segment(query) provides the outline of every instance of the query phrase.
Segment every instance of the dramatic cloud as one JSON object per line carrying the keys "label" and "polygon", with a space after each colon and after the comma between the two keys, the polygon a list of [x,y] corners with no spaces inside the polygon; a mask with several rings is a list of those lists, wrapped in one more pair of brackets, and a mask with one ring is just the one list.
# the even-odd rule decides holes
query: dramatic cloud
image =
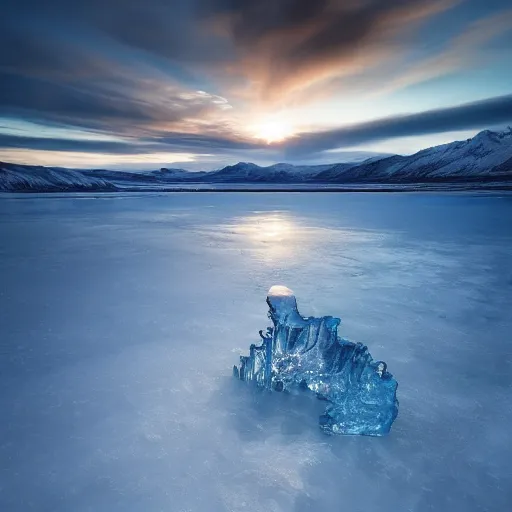
{"label": "dramatic cloud", "polygon": [[70,140],[51,138],[26,137],[11,135],[0,135],[0,149],[29,147],[34,149],[91,152],[107,152],[117,154],[135,154],[200,152],[205,148],[222,155],[244,151],[262,156],[280,156],[288,159],[307,158],[324,151],[341,148],[348,148],[375,141],[410,136],[474,129],[484,126],[491,126],[512,121],[512,95],[508,95],[454,107],[429,111],[411,115],[386,118],[334,130],[314,133],[303,133],[290,140],[274,146],[235,140],[228,137],[176,133],[139,139],[133,142],[90,140]]}
{"label": "dramatic cloud", "polygon": [[[381,117],[388,112],[370,112],[364,117],[337,116],[339,130],[325,129],[334,126],[332,110],[345,102],[382,97],[382,105],[388,95],[417,84],[479,66],[497,73],[511,42],[504,39],[512,27],[512,15],[505,0],[494,0],[484,3],[479,0],[235,0],[149,0],[142,2],[119,0],[8,0],[0,18],[0,125],[0,147],[7,148],[124,155],[171,151],[194,155],[221,154],[222,158],[257,155],[302,154],[379,139],[445,131],[448,125],[458,130],[457,117],[427,126],[430,113],[359,124],[355,121]],[[306,132],[273,148],[260,142],[272,139],[254,128],[261,125],[275,131],[277,113],[285,134]],[[495,118],[493,102],[482,103],[476,120],[458,123],[468,128],[483,128]],[[50,126],[69,131],[69,137],[39,137],[36,127]],[[10,124],[22,121],[33,126],[24,133],[13,133]],[[77,131],[95,132],[94,141],[78,140],[73,134]],[[476,91],[475,99],[507,92],[498,88],[493,92]],[[425,110],[421,100],[429,97],[425,94],[415,102],[415,111]],[[314,116],[305,113],[310,105],[319,105]]]}
{"label": "dramatic cloud", "polygon": [[[156,68],[137,62],[130,64],[111,58],[86,45],[79,46],[73,43],[59,45],[57,41],[20,41],[19,45],[14,43],[15,39],[11,39],[13,44],[3,48],[5,53],[0,70],[0,104],[3,113],[33,120],[43,120],[75,126],[123,131],[134,124],[141,127],[165,125],[170,126],[183,120],[202,119],[211,113],[221,111],[229,107],[227,99],[200,91],[189,91]],[[17,52],[6,51],[17,47]]]}
{"label": "dramatic cloud", "polygon": [[476,66],[480,66],[489,58],[489,54],[483,52],[485,45],[502,35],[512,30],[512,10],[509,9],[478,20],[471,24],[460,34],[448,42],[446,46],[438,54],[404,68],[402,73],[389,80],[387,86],[379,92],[383,93],[390,90],[396,90],[409,85],[426,81],[433,78],[458,72],[458,71]]}
{"label": "dramatic cloud", "polygon": [[292,141],[282,145],[289,155],[308,154],[343,147],[351,147],[373,141],[401,137],[479,128],[483,126],[491,126],[512,121],[512,95],[508,95],[454,107],[434,110],[403,116],[393,117],[333,130],[316,133],[301,134]]}
{"label": "dramatic cloud", "polygon": [[164,137],[151,137],[122,141],[100,140],[68,139],[52,137],[30,137],[0,133],[0,149],[15,148],[28,148],[49,151],[92,152],[122,154],[149,154],[159,152],[199,153],[206,148],[211,152],[222,154],[227,154],[237,151],[263,151],[267,149],[268,154],[276,151],[263,144],[261,144],[234,140],[226,137],[177,133],[168,134]]}
{"label": "dramatic cloud", "polygon": [[23,148],[29,148],[37,150],[50,151],[106,153],[121,154],[130,154],[151,153],[161,149],[156,145],[148,145],[132,144],[124,142],[93,140],[76,140],[45,137],[30,137],[4,134],[0,134],[0,149]]}
{"label": "dramatic cloud", "polygon": [[416,24],[452,7],[455,1],[434,1],[427,4],[421,0],[373,0],[367,1],[321,0],[316,1],[302,0],[277,1],[271,0],[228,1],[219,18],[219,23],[242,51],[241,70],[257,87],[264,97],[273,99],[289,91],[335,76],[345,75],[390,53],[400,37],[410,37],[410,31]]}

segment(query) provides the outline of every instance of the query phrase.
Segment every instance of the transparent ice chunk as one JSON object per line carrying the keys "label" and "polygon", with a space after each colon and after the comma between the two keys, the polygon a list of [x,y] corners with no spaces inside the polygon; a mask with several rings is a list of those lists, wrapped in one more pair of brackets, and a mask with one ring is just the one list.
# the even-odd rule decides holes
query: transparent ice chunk
{"label": "transparent ice chunk", "polygon": [[378,436],[388,433],[398,413],[398,402],[396,396],[397,382],[387,370],[386,363],[373,360],[366,346],[360,343],[354,343],[339,337],[336,331],[341,319],[329,316],[318,318],[304,318],[298,312],[296,298],[291,290],[283,286],[274,286],[269,290],[267,301],[273,326],[259,332],[263,341],[261,345],[251,345],[249,356],[240,356],[240,367],[234,366],[233,371],[235,377],[243,381],[253,382],[258,386],[269,390],[290,392],[313,391],[318,398],[328,402],[325,412],[319,419],[321,429],[330,434],[354,434]]}

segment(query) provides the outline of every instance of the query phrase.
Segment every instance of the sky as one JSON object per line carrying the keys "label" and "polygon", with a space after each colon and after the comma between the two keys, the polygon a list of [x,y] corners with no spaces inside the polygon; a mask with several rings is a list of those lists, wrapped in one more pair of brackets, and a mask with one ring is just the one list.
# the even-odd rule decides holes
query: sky
{"label": "sky", "polygon": [[68,167],[98,167],[136,169],[178,167],[194,170],[210,170],[240,161],[268,164],[279,162],[302,163],[328,163],[365,158],[370,153],[410,154],[427,147],[468,138],[483,129],[502,129],[512,123],[512,9],[509,0],[263,0],[5,0],[0,21],[0,161]]}

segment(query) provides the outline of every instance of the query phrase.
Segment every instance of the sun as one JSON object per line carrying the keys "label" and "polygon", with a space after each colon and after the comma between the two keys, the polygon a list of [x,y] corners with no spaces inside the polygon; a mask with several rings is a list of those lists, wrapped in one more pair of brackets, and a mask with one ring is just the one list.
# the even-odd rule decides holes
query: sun
{"label": "sun", "polygon": [[265,140],[269,144],[281,142],[292,134],[291,126],[285,121],[281,119],[269,119],[255,126],[254,132],[256,138]]}

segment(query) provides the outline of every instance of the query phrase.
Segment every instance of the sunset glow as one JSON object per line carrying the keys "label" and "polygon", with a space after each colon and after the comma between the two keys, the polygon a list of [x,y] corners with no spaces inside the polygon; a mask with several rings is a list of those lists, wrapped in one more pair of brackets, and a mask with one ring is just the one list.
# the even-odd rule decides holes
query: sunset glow
{"label": "sunset glow", "polygon": [[[474,136],[483,129],[504,130],[512,121],[510,112],[512,73],[509,63],[512,46],[512,10],[508,2],[395,0],[356,1],[270,0],[232,2],[210,0],[129,2],[120,9],[120,2],[109,0],[41,1],[21,0],[8,3],[0,21],[1,86],[0,91],[0,159],[7,162],[73,167],[99,167],[146,170],[172,165],[183,169],[209,171],[242,161],[264,166],[280,163],[303,165],[347,162],[345,155],[355,151],[367,158],[385,154],[410,155],[425,148]],[[134,30],[134,20],[140,21],[144,29]]]}
{"label": "sunset glow", "polygon": [[270,144],[283,141],[292,135],[292,130],[289,124],[285,121],[281,119],[270,119],[255,126],[255,135],[257,139],[263,140],[268,144]]}

